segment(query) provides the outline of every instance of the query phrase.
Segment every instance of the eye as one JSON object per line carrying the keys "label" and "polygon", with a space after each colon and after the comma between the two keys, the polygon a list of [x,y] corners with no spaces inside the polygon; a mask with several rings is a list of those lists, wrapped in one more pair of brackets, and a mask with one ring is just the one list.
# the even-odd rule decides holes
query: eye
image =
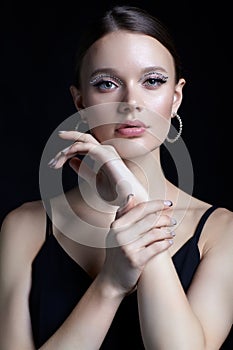
{"label": "eye", "polygon": [[164,83],[166,82],[163,79],[159,78],[149,78],[145,80],[143,84],[146,86],[151,87],[157,87],[163,84]]}
{"label": "eye", "polygon": [[151,73],[149,76],[149,74],[145,76],[143,81],[143,85],[149,88],[153,88],[151,89],[157,88],[163,84],[167,82],[168,77],[160,73]]}
{"label": "eye", "polygon": [[109,92],[114,90],[123,85],[123,82],[117,77],[108,74],[102,73],[104,74],[100,74],[91,79],[90,84],[91,85],[101,92]]}
{"label": "eye", "polygon": [[110,80],[105,80],[101,79],[103,80],[98,81],[94,84],[92,85],[102,91],[107,91],[112,90],[118,87],[118,85]]}

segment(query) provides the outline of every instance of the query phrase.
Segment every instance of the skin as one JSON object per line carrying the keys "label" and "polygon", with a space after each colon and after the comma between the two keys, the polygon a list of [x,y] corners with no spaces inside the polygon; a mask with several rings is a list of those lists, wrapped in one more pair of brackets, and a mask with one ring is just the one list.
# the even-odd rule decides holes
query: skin
{"label": "skin", "polygon": [[[94,169],[84,168],[80,174],[86,181],[86,194],[92,205],[87,204],[76,189],[66,194],[73,209],[87,224],[84,228],[87,234],[91,233],[90,223],[98,230],[103,229],[107,236],[107,241],[115,242],[115,248],[107,249],[84,246],[70,239],[54,227],[54,235],[63,248],[93,279],[93,283],[59,330],[43,345],[40,349],[98,349],[123,298],[137,288],[140,319],[143,340],[146,349],[219,349],[231,328],[233,316],[233,283],[232,279],[233,267],[233,213],[223,208],[217,209],[207,221],[198,244],[201,262],[186,296],[183,290],[170,257],[191,237],[200,218],[210,204],[197,199],[180,190],[164,178],[160,165],[159,148],[166,136],[172,114],[177,111],[182,100],[183,78],[176,85],[173,61],[171,55],[157,40],[144,35],[120,31],[109,34],[95,43],[89,50],[83,61],[80,90],[73,86],[70,90],[77,109],[92,109],[94,105],[120,103],[121,110],[116,116],[108,115],[108,124],[100,126],[106,115],[96,112],[94,123],[89,114],[84,121],[92,127],[92,135],[83,134],[76,131],[59,133],[61,138],[75,142],[65,152],[57,154],[50,164],[56,171],[68,160],[76,173],[80,171],[80,162],[74,155],[89,153],[93,160],[104,165],[104,171],[99,173],[98,184],[99,194],[106,195],[103,189],[107,187],[108,201],[113,201],[115,210],[105,213],[98,212],[98,204],[108,207],[107,203],[94,193],[92,177]],[[30,288],[30,269],[32,261],[44,242],[45,214],[41,201],[25,204],[8,215],[2,226],[0,247],[1,265],[0,275],[1,291],[0,308],[1,326],[0,347],[6,349],[35,349],[33,345],[27,301]],[[143,120],[148,110],[153,112],[147,121],[147,130],[138,137],[122,137],[117,131],[118,124],[129,120]],[[65,207],[60,197],[52,199],[54,220],[63,220],[66,227]],[[101,89],[90,83],[94,72],[107,73],[106,68],[111,68],[111,72],[117,79],[104,78],[108,83],[101,84]],[[160,68],[155,72],[165,74],[168,78],[164,84],[158,84],[153,75],[145,76],[145,70],[155,66]],[[123,178],[128,179],[134,195],[126,199],[130,193],[129,188],[119,181]],[[117,184],[121,188],[115,198]],[[168,199],[174,204],[169,206]]]}

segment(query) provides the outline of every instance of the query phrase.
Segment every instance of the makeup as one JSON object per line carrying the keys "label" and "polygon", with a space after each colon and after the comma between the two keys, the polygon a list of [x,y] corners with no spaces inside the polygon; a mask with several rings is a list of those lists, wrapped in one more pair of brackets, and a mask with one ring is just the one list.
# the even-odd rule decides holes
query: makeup
{"label": "makeup", "polygon": [[[112,80],[120,85],[123,85],[123,83],[121,79],[119,79],[119,78],[107,73],[102,73],[97,75],[96,75],[92,77],[89,83],[94,86],[95,85],[101,82],[106,81],[109,79]],[[104,80],[105,79],[107,80]]]}
{"label": "makeup", "polygon": [[145,124],[138,120],[134,120],[132,121],[126,121],[125,123],[121,124],[117,127],[116,132],[122,136],[131,137],[138,137],[144,134],[147,128]]}

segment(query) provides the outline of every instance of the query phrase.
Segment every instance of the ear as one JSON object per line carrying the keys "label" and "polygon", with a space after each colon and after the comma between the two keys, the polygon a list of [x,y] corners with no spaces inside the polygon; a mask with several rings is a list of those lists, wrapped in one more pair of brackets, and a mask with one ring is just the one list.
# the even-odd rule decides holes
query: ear
{"label": "ear", "polygon": [[70,90],[75,106],[77,109],[78,110],[85,108],[83,104],[83,101],[82,96],[80,90],[75,87],[77,86],[71,85],[70,88]]}
{"label": "ear", "polygon": [[173,101],[172,110],[172,114],[176,113],[180,106],[182,101],[183,95],[182,91],[184,86],[186,82],[185,79],[181,78],[183,79],[179,79],[178,83],[175,86]]}

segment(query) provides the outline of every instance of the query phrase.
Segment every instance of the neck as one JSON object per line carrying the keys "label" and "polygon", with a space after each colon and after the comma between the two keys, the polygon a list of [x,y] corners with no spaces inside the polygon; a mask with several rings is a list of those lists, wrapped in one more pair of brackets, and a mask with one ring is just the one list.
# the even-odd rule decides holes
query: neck
{"label": "neck", "polygon": [[150,199],[159,199],[167,197],[167,188],[168,182],[164,175],[163,170],[161,166],[159,150],[157,149],[154,151],[139,157],[136,157],[132,159],[124,161],[125,163],[130,170],[140,182],[149,194]]}

